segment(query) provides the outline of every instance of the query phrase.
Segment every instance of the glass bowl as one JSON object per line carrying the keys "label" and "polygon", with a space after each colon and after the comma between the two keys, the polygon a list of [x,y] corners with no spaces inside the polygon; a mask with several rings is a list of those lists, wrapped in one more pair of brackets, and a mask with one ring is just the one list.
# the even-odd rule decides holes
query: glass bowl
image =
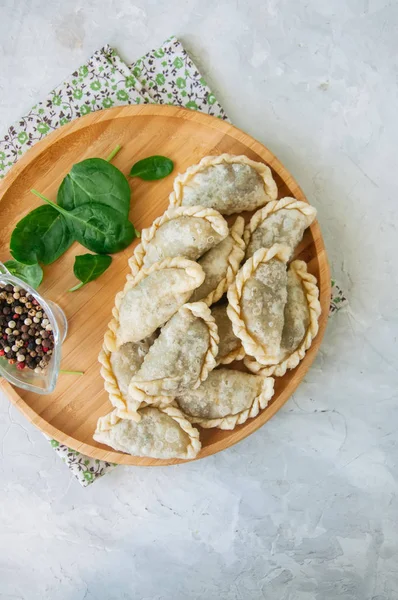
{"label": "glass bowl", "polygon": [[5,285],[10,284],[19,286],[33,296],[38,302],[46,313],[52,327],[54,339],[54,346],[50,361],[46,367],[41,373],[37,373],[31,369],[27,368],[20,370],[16,368],[16,364],[10,365],[6,359],[0,356],[0,375],[13,385],[26,390],[40,394],[50,394],[55,388],[60,371],[61,353],[61,346],[67,334],[67,320],[63,311],[58,305],[51,301],[46,300],[33,288],[20,279],[10,274],[4,264],[0,262],[0,283]]}

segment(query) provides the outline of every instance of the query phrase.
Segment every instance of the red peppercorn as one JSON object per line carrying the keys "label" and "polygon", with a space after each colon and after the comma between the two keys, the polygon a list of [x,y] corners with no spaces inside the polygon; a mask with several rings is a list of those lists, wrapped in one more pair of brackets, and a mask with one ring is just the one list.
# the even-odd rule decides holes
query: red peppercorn
{"label": "red peppercorn", "polygon": [[14,321],[15,320],[19,319],[20,315],[16,314],[14,314],[13,317]]}
{"label": "red peppercorn", "polygon": [[48,352],[49,348],[47,348],[43,346],[42,345],[42,349],[46,354]]}
{"label": "red peppercorn", "polygon": [[17,367],[17,369],[22,370],[25,368],[25,362],[18,362]]}
{"label": "red peppercorn", "polygon": [[24,347],[28,347],[29,342],[27,340],[24,344]]}
{"label": "red peppercorn", "polygon": [[3,337],[4,340],[7,340],[8,338],[7,334],[4,334]]}
{"label": "red peppercorn", "polygon": [[0,356],[4,356],[5,354],[5,352],[2,348],[0,351]]}

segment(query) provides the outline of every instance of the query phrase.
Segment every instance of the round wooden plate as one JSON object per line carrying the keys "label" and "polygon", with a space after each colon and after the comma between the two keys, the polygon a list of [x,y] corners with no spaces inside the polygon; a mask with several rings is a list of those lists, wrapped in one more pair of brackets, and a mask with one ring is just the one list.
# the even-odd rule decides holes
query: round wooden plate
{"label": "round wooden plate", "polygon": [[[113,161],[127,176],[133,163],[147,156],[158,154],[170,157],[175,163],[174,173],[162,180],[153,182],[131,179],[132,198],[130,217],[137,230],[147,227],[167,208],[174,177],[207,155],[216,155],[227,152],[267,163],[272,169],[279,191],[279,197],[290,196],[306,201],[305,196],[293,178],[269,150],[253,138],[226,122],[200,113],[170,106],[145,105],[120,107],[90,114],[55,131],[32,148],[11,170],[0,185],[0,208],[1,224],[0,257],[3,261],[9,258],[9,239],[15,223],[41,202],[29,191],[35,188],[51,199],[55,199],[59,185],[74,163],[90,157],[106,157],[117,144],[122,144],[122,149]],[[34,425],[59,442],[92,457],[121,464],[140,465],[162,465],[183,462],[179,460],[161,460],[135,457],[111,450],[92,439],[98,417],[107,413],[112,409],[104,389],[97,358],[114,302],[114,295],[123,288],[128,268],[127,262],[134,246],[114,256],[112,266],[98,279],[72,294],[66,291],[76,283],[73,273],[74,257],[87,251],[76,243],[58,261],[45,268],[45,277],[39,293],[58,303],[66,313],[69,323],[69,333],[62,349],[62,369],[85,371],[81,377],[61,373],[54,393],[46,396],[38,395],[14,388],[3,379],[0,386],[9,398]],[[330,296],[330,275],[326,253],[319,226],[316,221],[306,233],[295,255],[309,263],[309,271],[318,278],[322,310],[319,332],[311,347],[298,367],[275,381],[275,394],[269,406],[253,419],[231,431],[201,430],[202,449],[197,458],[209,456],[238,442],[259,428],[277,412],[297,387],[313,361],[319,348],[327,322]]]}

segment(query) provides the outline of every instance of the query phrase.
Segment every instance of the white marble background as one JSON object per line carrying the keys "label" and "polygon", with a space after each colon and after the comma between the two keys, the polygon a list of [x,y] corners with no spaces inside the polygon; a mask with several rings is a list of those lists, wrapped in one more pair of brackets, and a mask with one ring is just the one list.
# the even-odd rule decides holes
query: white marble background
{"label": "white marble background", "polygon": [[397,526],[398,513],[397,376],[397,277],[398,4],[384,0],[246,0],[93,1],[0,0],[0,124],[5,128],[107,41],[119,49],[126,60],[136,58],[174,32],[181,38],[235,123],[269,146],[295,176],[318,210],[334,273],[349,295],[352,312],[338,313],[330,323],[322,349],[307,378],[281,412],[260,431],[230,450],[201,462],[175,467],[148,469],[119,468],[86,490],[79,486],[45,440],[7,401],[0,397],[0,598],[39,600],[178,600],[197,599],[254,600],[393,600],[398,597]]}

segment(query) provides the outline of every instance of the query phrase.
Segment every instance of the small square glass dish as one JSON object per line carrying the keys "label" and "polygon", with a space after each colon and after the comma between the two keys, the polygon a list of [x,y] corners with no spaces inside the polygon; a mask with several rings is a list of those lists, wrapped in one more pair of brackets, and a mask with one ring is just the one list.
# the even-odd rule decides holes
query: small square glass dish
{"label": "small square glass dish", "polygon": [[[7,352],[10,357],[11,347],[4,345],[7,340],[7,324],[9,337],[17,329],[9,330],[10,323],[3,324],[2,333],[3,344],[0,348],[1,352],[0,361],[0,375],[13,385],[38,394],[50,394],[55,388],[60,370],[61,354],[61,346],[67,334],[67,319],[61,308],[53,302],[45,299],[33,288],[20,279],[12,275],[7,269],[4,264],[0,262],[0,292],[11,300],[12,289],[5,290],[7,286],[17,287],[16,297],[23,289],[30,298],[29,304],[39,309],[40,318],[48,321],[47,328],[51,333],[51,358],[44,368],[29,368],[27,364],[18,367],[18,359],[7,359]],[[29,334],[19,335],[17,340],[12,336],[10,344],[18,344],[20,348],[25,349],[20,358],[23,362],[32,361],[31,354],[42,355],[44,340],[37,339],[41,334],[37,331],[29,343]],[[23,305],[16,307],[20,310],[13,310],[13,304],[9,304],[9,308],[7,311],[7,299],[2,298],[2,302],[6,309],[7,315],[0,311],[3,321],[7,318],[11,320],[11,327],[17,327],[14,317],[24,317],[24,311],[29,312]],[[29,344],[37,344],[33,351],[29,354]],[[33,319],[28,315],[25,323],[31,322],[34,328]],[[37,329],[43,326],[37,318],[35,320],[39,321]],[[22,314],[11,314],[22,310]],[[14,354],[18,351],[16,346]],[[4,351],[8,347],[8,352]],[[30,325],[26,325],[25,329]]]}

